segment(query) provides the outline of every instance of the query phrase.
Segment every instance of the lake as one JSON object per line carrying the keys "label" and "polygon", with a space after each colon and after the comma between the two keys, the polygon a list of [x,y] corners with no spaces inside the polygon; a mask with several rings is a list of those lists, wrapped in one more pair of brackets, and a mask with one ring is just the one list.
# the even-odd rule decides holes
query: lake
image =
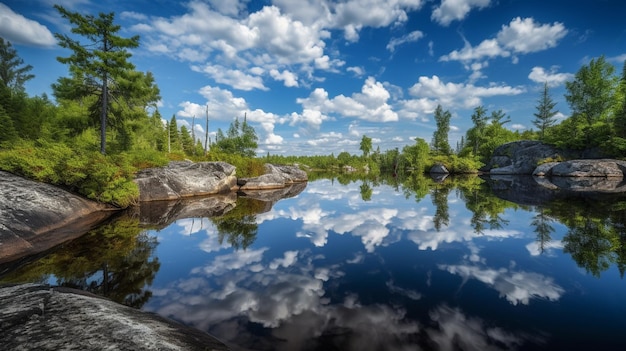
{"label": "lake", "polygon": [[160,203],[121,215],[84,236],[48,252],[1,276],[2,282],[43,282],[85,289],[126,304],[170,318],[213,334],[236,350],[569,350],[574,349],[625,350],[626,342],[626,196],[571,195],[510,187],[510,180],[487,182],[479,177],[449,178],[439,183],[421,176],[405,179],[369,180],[345,178],[319,178],[311,181],[289,197],[273,202],[244,198],[218,199],[222,205],[207,211],[208,198],[177,203]]}

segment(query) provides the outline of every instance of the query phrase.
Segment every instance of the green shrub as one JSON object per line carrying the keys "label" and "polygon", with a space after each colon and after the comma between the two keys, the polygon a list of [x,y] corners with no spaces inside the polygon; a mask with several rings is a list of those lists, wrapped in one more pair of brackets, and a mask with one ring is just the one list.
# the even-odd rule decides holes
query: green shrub
{"label": "green shrub", "polygon": [[132,166],[128,157],[118,156],[105,156],[96,151],[70,149],[66,144],[42,141],[19,142],[13,149],[0,151],[0,169],[38,181],[56,185],[85,196],[91,199],[121,207],[126,207],[134,203],[138,198],[138,187],[133,181],[136,168]]}
{"label": "green shrub", "polygon": [[221,161],[226,162],[236,167],[236,173],[238,177],[254,177],[262,175],[265,173],[265,160],[263,159],[250,158],[236,154],[210,152],[207,157],[206,161]]}
{"label": "green shrub", "polygon": [[479,159],[468,157],[459,157],[456,155],[451,155],[447,156],[442,155],[436,156],[431,159],[427,169],[429,169],[436,164],[440,164],[444,165],[449,172],[453,174],[460,174],[477,173],[479,168],[483,166],[483,163],[478,160]]}

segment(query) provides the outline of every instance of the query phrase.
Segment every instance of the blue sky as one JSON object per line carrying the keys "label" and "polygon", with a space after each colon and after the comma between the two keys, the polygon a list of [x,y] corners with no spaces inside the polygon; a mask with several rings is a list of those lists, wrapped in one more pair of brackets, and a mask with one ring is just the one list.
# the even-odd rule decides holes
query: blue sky
{"label": "blue sky", "polygon": [[205,110],[209,109],[209,132],[214,134],[217,128],[227,129],[233,118],[246,116],[259,135],[259,154],[322,155],[346,151],[358,155],[361,137],[367,134],[382,151],[414,143],[416,136],[431,142],[435,126],[433,112],[438,104],[452,113],[450,143],[454,146],[471,125],[471,113],[476,106],[483,105],[490,111],[501,109],[513,120],[505,126],[514,130],[529,130],[543,83],[547,82],[562,119],[570,113],[564,97],[564,82],[571,79],[578,69],[592,58],[604,55],[620,72],[626,56],[626,7],[621,0],[203,0],[183,1],[157,0],[100,1],[86,0],[0,0],[0,36],[10,41],[26,64],[32,65],[35,77],[25,85],[30,95],[51,94],[50,85],[60,77],[68,75],[67,67],[57,62],[56,57],[70,54],[56,45],[53,33],[68,33],[70,28],[52,6],[57,3],[72,11],[88,14],[115,12],[122,36],[140,35],[140,47],[133,49],[131,60],[138,70],[152,72],[161,91],[160,112],[167,120],[175,114],[179,123],[190,125],[195,114],[197,132],[204,133]]}

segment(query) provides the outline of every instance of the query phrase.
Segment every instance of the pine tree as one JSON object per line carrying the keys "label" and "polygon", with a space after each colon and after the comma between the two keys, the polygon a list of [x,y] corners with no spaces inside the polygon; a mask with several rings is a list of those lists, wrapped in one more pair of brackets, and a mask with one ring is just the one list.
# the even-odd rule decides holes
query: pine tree
{"label": "pine tree", "polygon": [[614,118],[614,126],[615,132],[617,136],[622,138],[626,138],[626,60],[623,65],[622,74],[620,81],[618,90],[620,95],[621,101],[618,102]]}
{"label": "pine tree", "polygon": [[231,123],[225,136],[221,129],[219,129],[217,131],[215,144],[211,146],[220,151],[231,154],[236,154],[247,157],[254,157],[258,146],[258,138],[254,129],[254,128],[247,123],[247,118],[244,116],[244,120],[241,124],[236,117]]}
{"label": "pine tree", "polygon": [[171,152],[172,150],[176,150],[180,151],[182,148],[180,141],[180,139],[179,132],[175,115],[173,115],[168,125],[168,133],[169,143],[168,152]]}
{"label": "pine tree", "polygon": [[479,106],[475,108],[474,112],[471,116],[471,119],[474,124],[474,127],[468,131],[468,142],[471,141],[474,155],[478,155],[478,151],[480,146],[483,141],[484,133],[487,123],[487,110],[483,106]]}
{"label": "pine tree", "polygon": [[[77,12],[71,12],[59,5],[54,5],[58,12],[73,25],[72,32],[87,39],[87,43],[84,44],[66,35],[55,33],[56,37],[60,46],[71,50],[72,54],[68,57],[57,57],[58,62],[68,65],[74,79],[60,78],[55,92],[68,95],[62,97],[81,95],[85,96],[94,95],[98,97],[96,104],[91,108],[92,114],[99,115],[100,129],[100,150],[101,154],[106,154],[106,130],[111,100],[110,87],[115,85],[130,71],[134,71],[134,65],[127,60],[132,56],[126,49],[136,48],[139,44],[139,36],[124,38],[115,34],[122,28],[114,23],[114,13],[105,14],[101,13],[96,17],[89,15],[84,16]],[[61,88],[65,85],[74,87],[73,89]]]}
{"label": "pine tree", "polygon": [[24,84],[29,80],[34,78],[34,75],[28,73],[34,68],[30,65],[24,65],[24,61],[19,57],[16,50],[12,46],[10,42],[0,37],[0,84],[9,88],[11,92],[24,92]]}
{"label": "pine tree", "polygon": [[363,158],[367,158],[372,149],[372,140],[371,138],[366,136],[367,135],[363,135],[360,145],[360,149],[363,153]]}
{"label": "pine tree", "polygon": [[12,121],[1,105],[0,108],[0,144],[3,142],[12,141],[17,138],[17,133],[15,129]]}
{"label": "pine tree", "polygon": [[184,152],[188,155],[193,155],[194,150],[194,146],[195,146],[191,135],[188,129],[185,125],[182,125],[180,131],[180,140],[181,146]]}
{"label": "pine tree", "polygon": [[452,151],[448,141],[448,134],[450,129],[450,125],[451,113],[442,109],[441,105],[438,105],[435,111],[434,116],[436,122],[437,128],[433,135],[433,149],[436,154],[450,155]]}
{"label": "pine tree", "polygon": [[541,96],[536,107],[537,111],[538,112],[534,113],[535,118],[532,122],[539,130],[540,135],[539,139],[544,140],[546,130],[556,124],[555,115],[559,112],[553,108],[557,105],[552,99],[549,93],[549,88],[547,82],[546,82]]}

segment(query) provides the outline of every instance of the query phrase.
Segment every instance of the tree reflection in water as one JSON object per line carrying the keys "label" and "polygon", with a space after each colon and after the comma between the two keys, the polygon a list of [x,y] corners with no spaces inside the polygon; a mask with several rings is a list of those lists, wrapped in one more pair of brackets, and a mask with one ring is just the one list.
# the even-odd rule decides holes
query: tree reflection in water
{"label": "tree reflection in water", "polygon": [[114,220],[93,230],[79,238],[64,244],[43,258],[33,262],[3,277],[2,282],[21,282],[25,281],[47,283],[88,291],[111,299],[116,302],[137,308],[142,307],[153,293],[148,289],[160,267],[159,259],[152,255],[158,243],[156,239],[140,228],[138,219],[122,215]]}
{"label": "tree reflection in water", "polygon": [[240,197],[237,202],[237,206],[232,210],[222,216],[210,217],[209,220],[213,222],[218,232],[220,245],[225,240],[235,249],[245,249],[251,245],[255,241],[258,230],[258,226],[256,222],[256,215],[268,211],[272,206],[267,202],[251,198],[244,197]]}

